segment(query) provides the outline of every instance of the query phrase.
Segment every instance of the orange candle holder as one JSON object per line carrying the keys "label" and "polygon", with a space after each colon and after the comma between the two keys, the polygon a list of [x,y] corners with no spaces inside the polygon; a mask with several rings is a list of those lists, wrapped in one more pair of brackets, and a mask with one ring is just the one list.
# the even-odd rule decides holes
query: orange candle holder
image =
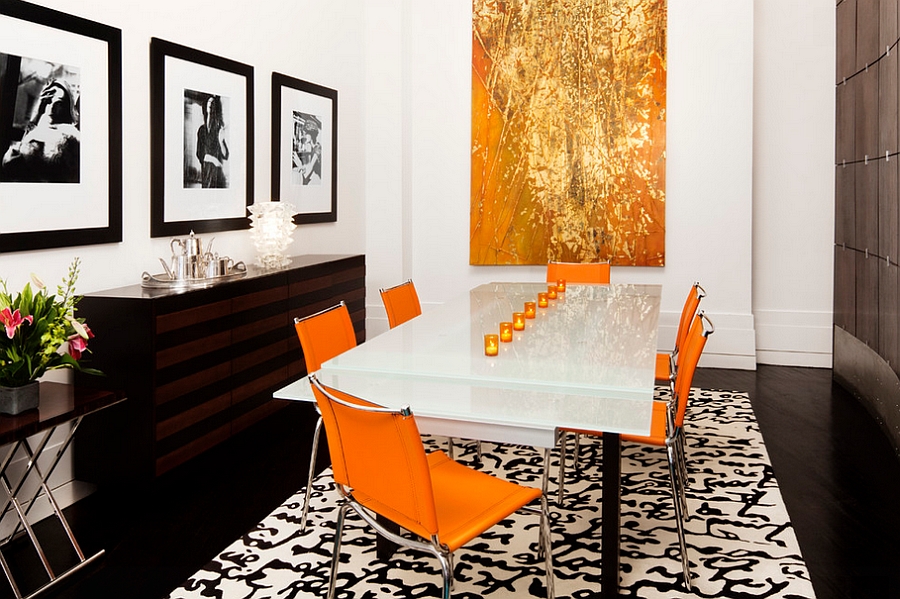
{"label": "orange candle holder", "polygon": [[548,294],[544,292],[538,294],[538,298],[537,303],[538,307],[543,308],[547,308],[549,304],[548,298]]}
{"label": "orange candle holder", "polygon": [[534,319],[536,315],[536,302],[524,302],[524,313],[526,319]]}
{"label": "orange candle holder", "polygon": [[557,290],[560,293],[564,293],[566,290],[566,280],[564,279],[558,279],[556,284]]}
{"label": "orange candle holder", "polygon": [[513,322],[500,322],[500,342],[511,342],[513,339]]}
{"label": "orange candle holder", "polygon": [[525,312],[513,312],[513,329],[517,331],[521,331],[525,329]]}
{"label": "orange candle holder", "polygon": [[548,299],[553,300],[557,299],[557,286],[554,284],[549,284],[548,287],[547,295]]}
{"label": "orange candle holder", "polygon": [[485,334],[484,337],[484,351],[486,356],[497,356],[499,349],[499,342],[498,335],[494,334]]}

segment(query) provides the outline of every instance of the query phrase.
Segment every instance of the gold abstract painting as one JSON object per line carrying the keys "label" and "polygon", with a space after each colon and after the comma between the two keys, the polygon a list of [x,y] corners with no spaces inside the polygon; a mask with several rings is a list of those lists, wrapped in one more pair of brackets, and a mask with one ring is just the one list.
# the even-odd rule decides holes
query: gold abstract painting
{"label": "gold abstract painting", "polygon": [[666,0],[473,0],[472,166],[470,244],[471,265],[542,264],[551,261],[591,262],[607,260],[616,265],[663,266],[665,255]]}

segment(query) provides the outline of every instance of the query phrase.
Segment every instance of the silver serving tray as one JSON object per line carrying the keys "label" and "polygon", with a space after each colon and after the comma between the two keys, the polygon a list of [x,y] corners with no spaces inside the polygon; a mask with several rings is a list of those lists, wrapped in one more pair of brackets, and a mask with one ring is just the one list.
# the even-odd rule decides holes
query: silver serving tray
{"label": "silver serving tray", "polygon": [[151,274],[145,271],[142,275],[141,287],[145,288],[166,289],[174,290],[191,289],[209,287],[224,282],[236,280],[244,277],[247,273],[247,266],[241,261],[234,264],[227,274],[211,277],[179,279],[172,279],[169,275],[164,273],[156,274]]}

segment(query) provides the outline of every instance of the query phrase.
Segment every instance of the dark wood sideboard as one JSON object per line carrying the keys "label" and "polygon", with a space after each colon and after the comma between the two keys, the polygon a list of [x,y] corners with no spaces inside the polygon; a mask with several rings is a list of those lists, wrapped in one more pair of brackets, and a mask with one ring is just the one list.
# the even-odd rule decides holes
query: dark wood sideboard
{"label": "dark wood sideboard", "polygon": [[86,294],[78,305],[78,315],[85,318],[95,335],[90,344],[89,365],[103,371],[107,377],[76,376],[77,385],[122,389],[129,400],[84,421],[74,452],[74,477],[90,482],[141,485],[228,439],[233,435],[284,407],[284,403],[271,398],[273,391],[307,373],[292,318],[311,314],[343,300],[348,306],[360,344],[365,340],[365,255],[305,255],[292,258],[290,265],[278,271],[265,271],[251,266],[246,277],[204,288],[186,290],[144,289],[140,284]]}

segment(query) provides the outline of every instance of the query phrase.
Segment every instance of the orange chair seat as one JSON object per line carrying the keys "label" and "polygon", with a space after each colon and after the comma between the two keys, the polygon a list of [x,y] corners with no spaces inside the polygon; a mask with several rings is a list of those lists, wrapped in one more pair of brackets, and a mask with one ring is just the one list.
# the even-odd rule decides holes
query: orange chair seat
{"label": "orange chair seat", "polygon": [[[426,455],[434,493],[434,501],[438,524],[438,539],[452,552],[490,528],[496,523],[541,496],[541,490],[522,486],[497,478],[453,461],[441,450]],[[403,517],[389,507],[355,490],[354,497],[360,504],[406,528]],[[412,528],[407,528],[416,533],[422,535]]]}
{"label": "orange chair seat", "polygon": [[[622,440],[646,444],[654,446],[666,446],[666,428],[668,403],[664,401],[654,401],[651,423],[651,431],[649,436],[629,435],[624,434],[620,436]],[[595,436],[602,436],[602,432],[588,430],[566,429],[569,432],[577,433]]]}
{"label": "orange chair seat", "polygon": [[656,381],[670,381],[670,353],[656,353],[655,378]]}

